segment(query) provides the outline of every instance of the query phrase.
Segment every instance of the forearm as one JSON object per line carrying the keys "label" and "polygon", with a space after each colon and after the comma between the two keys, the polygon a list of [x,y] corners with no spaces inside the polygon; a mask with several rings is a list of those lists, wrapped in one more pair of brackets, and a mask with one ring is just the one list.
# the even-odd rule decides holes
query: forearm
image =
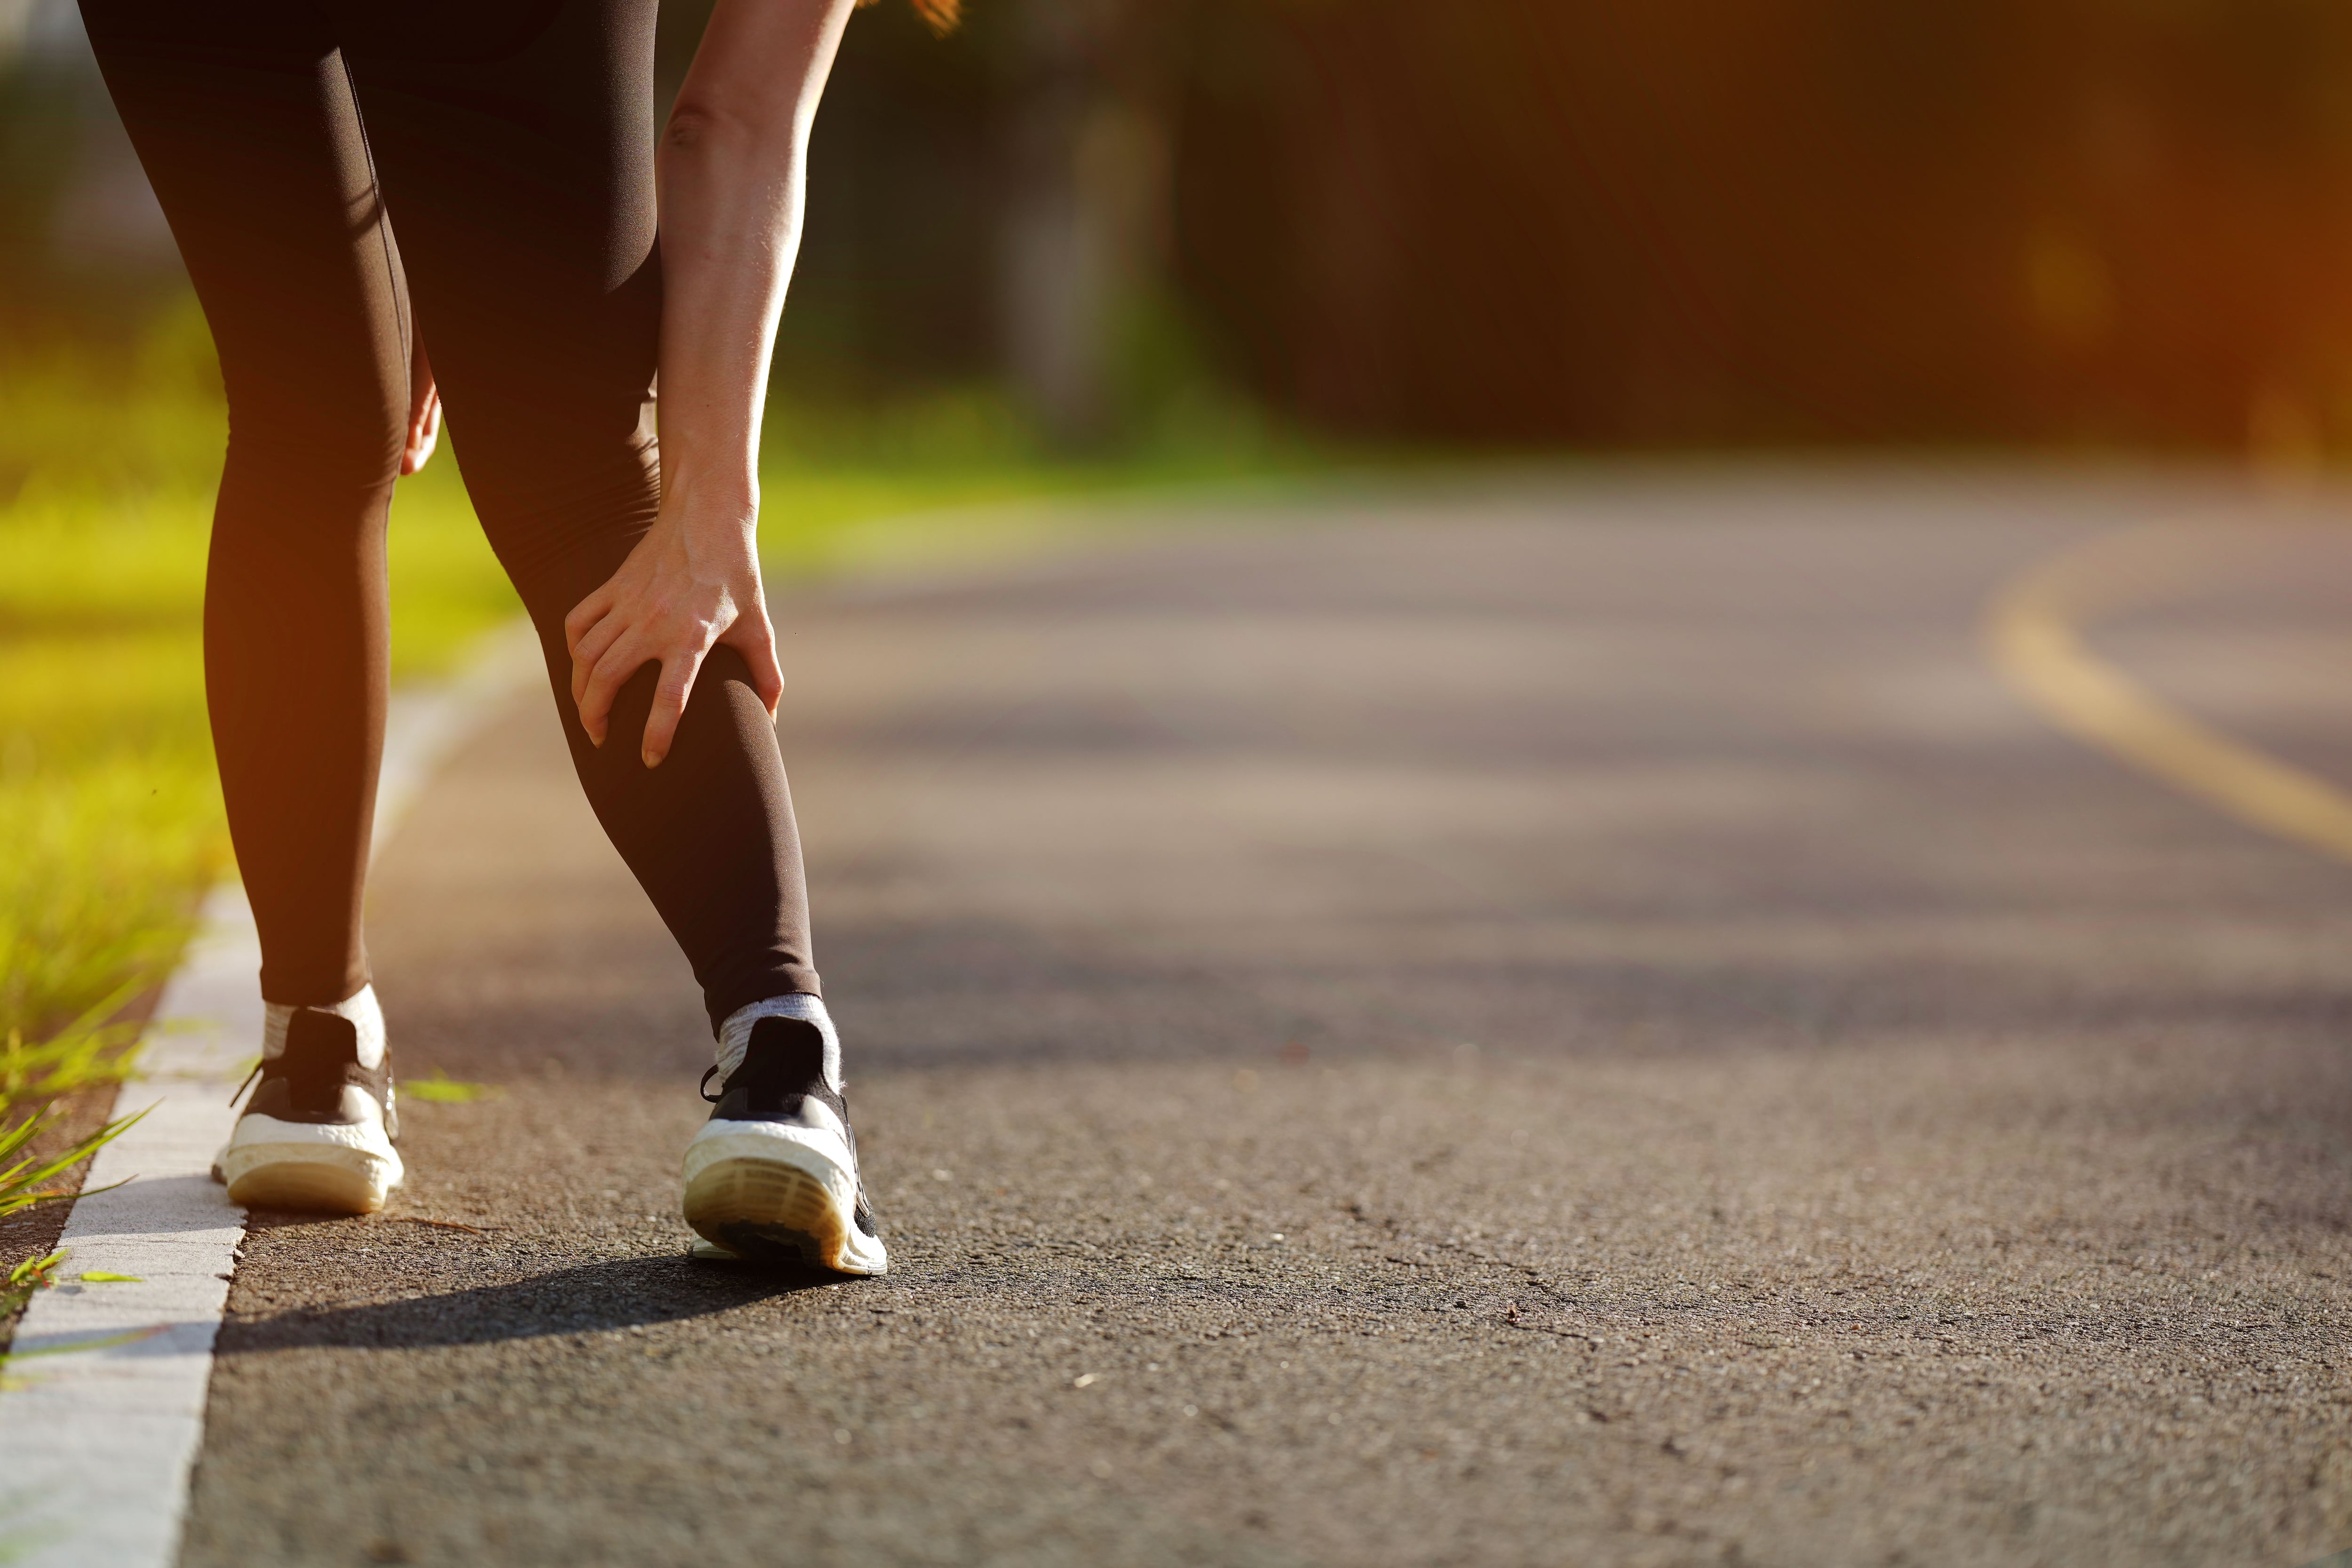
{"label": "forearm", "polygon": [[808,134],[851,0],[720,0],[662,138],[657,157],[665,297],[660,353],[660,430],[665,490],[673,502],[714,523],[730,517],[748,529],[756,516],[758,438],[770,358],[800,236]]}

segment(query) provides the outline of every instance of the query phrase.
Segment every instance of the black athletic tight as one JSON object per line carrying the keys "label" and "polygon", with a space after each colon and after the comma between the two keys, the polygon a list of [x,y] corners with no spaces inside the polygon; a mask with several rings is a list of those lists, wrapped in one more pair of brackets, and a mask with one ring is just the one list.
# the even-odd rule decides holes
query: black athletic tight
{"label": "black athletic tight", "polygon": [[205,625],[207,695],[234,842],[263,941],[263,994],[273,1003],[333,1004],[369,982],[360,910],[386,701],[386,512],[405,436],[412,333],[425,340],[459,464],[489,539],[537,624],[578,774],[600,819],[691,961],[714,1023],[751,1001],[819,988],[810,963],[799,849],[775,735],[737,654],[714,650],[665,763],[648,771],[637,755],[656,669],[642,669],[614,710],[607,746],[590,745],[571,701],[562,617],[614,571],[656,514],[660,487],[650,407],[661,300],[653,181],[652,0],[83,0],[82,12],[110,90],[166,213],[212,328],[227,388],[231,432],[211,546]]}

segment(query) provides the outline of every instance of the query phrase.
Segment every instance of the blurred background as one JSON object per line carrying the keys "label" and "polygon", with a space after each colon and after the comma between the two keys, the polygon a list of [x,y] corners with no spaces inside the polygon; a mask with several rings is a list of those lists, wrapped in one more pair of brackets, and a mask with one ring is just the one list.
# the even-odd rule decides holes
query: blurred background
{"label": "blurred background", "polygon": [[[980,0],[944,39],[892,0],[854,23],[817,130],[806,241],[782,335],[768,441],[769,547],[779,572],[816,571],[852,522],[920,508],[1122,485],[1463,455],[1800,448],[2212,455],[2309,468],[2352,437],[2352,11],[2311,0]],[[225,426],[207,340],[169,240],[65,0],[0,0],[0,1037],[41,1038],[78,1012],[120,1005],[176,947],[195,889],[225,865],[195,663],[205,525]],[[513,608],[446,461],[405,487],[394,526],[399,672],[428,679]],[[674,88],[709,7],[675,0],[663,10],[663,73]]]}
{"label": "blurred background", "polygon": [[[1056,441],[1110,441],[1213,387],[1318,428],[1378,439],[1532,445],[1907,442],[2197,446],[2327,440],[2351,419],[2352,14],[2315,0],[981,0],[958,33],[935,39],[902,5],[871,8],[854,26],[819,126],[809,228],[779,374],[786,391],[883,402],[912,390],[999,384]],[[179,307],[175,257],[63,0],[0,0],[0,350],[122,353]],[[681,72],[709,5],[677,0],[663,8],[667,75]]]}

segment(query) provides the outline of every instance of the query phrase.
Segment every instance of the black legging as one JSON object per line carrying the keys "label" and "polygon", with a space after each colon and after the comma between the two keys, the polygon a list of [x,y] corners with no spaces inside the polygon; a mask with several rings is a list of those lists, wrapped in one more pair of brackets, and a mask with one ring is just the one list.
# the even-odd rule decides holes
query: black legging
{"label": "black legging", "polygon": [[563,616],[614,572],[656,514],[660,485],[650,405],[661,304],[652,165],[654,0],[83,0],[82,13],[110,89],[170,222],[213,331],[228,394],[230,437],[211,546],[205,622],[207,694],[233,838],[263,943],[263,994],[273,1003],[333,1004],[370,981],[360,916],[388,680],[385,519],[408,421],[412,332],[425,335],[467,484],[488,534],[538,627],[577,772],[602,823],[690,959],[713,1020],[771,995],[815,991],[797,840],[775,735],[739,655],[714,650],[665,763],[648,771],[637,755],[656,669],[641,669],[614,707],[606,747],[590,745],[570,700]]}

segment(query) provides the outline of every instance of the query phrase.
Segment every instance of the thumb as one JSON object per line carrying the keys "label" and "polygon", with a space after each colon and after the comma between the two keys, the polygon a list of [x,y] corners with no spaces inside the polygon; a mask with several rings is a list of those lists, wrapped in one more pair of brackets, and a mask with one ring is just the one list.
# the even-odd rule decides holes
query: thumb
{"label": "thumb", "polygon": [[753,688],[772,720],[777,714],[785,683],[777,655],[773,627],[763,604],[757,604],[741,616],[720,640],[735,647],[743,656]]}

